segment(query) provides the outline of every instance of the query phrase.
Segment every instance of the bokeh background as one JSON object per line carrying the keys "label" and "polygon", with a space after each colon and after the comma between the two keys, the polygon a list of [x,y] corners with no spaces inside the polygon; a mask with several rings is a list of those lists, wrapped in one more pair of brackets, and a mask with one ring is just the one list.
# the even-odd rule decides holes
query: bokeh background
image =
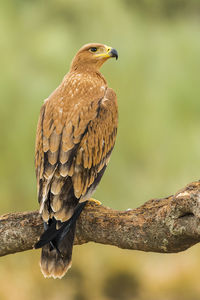
{"label": "bokeh background", "polygon": [[[1,199],[0,206],[1,214],[9,212],[33,210],[38,208],[36,197],[36,183],[34,169],[34,145],[36,126],[40,107],[45,99],[58,85],[67,71],[72,58],[78,49],[84,44],[90,42],[101,42],[115,47],[119,53],[119,61],[110,60],[103,66],[102,71],[110,85],[117,92],[120,115],[117,142],[107,171],[95,195],[105,205],[118,209],[124,209],[137,207],[150,198],[167,196],[175,192],[189,182],[199,179],[200,171],[200,2],[196,0],[123,0],[103,0],[99,1],[79,0],[36,1],[24,0],[13,1],[5,0],[1,2],[0,17],[0,63],[1,67],[0,88],[0,126],[1,130],[0,161],[0,187]],[[33,300],[37,299],[60,300],[113,300],[195,300],[200,299],[200,246],[197,245],[183,253],[175,254],[160,254],[123,250],[113,247],[91,243],[74,247],[73,266],[67,275],[61,280],[44,279],[40,273],[39,262],[40,251],[29,251],[0,258],[0,299]]]}

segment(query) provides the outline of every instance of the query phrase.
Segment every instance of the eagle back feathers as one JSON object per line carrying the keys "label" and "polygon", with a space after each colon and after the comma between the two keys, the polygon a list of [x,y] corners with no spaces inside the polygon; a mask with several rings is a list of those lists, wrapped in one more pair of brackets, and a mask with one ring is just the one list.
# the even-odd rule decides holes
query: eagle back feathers
{"label": "eagle back feathers", "polygon": [[75,72],[70,72],[65,77],[61,84],[50,96],[45,102],[41,109],[38,123],[35,154],[35,162],[38,192],[38,200],[40,204],[40,211],[44,220],[46,221],[54,216],[58,220],[65,221],[71,217],[78,202],[84,201],[88,199],[94,191],[100,180],[108,163],[110,155],[114,145],[117,131],[117,109],[116,96],[113,90],[108,88],[105,80],[100,73],[90,74],[79,74]]}

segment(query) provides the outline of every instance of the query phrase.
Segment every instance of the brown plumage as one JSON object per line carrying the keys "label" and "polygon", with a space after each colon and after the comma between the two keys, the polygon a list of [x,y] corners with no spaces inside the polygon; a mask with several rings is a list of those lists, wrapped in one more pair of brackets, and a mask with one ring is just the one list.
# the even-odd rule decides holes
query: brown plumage
{"label": "brown plumage", "polygon": [[115,141],[117,130],[118,117],[116,95],[114,91],[108,87],[105,79],[99,71],[102,64],[110,57],[118,57],[116,49],[100,44],[87,44],[80,49],[73,60],[69,71],[59,86],[44,103],[41,109],[37,130],[35,156],[35,161],[38,195],[38,200],[40,204],[40,212],[45,223],[45,231],[39,242],[36,244],[36,248],[42,247],[41,264],[41,269],[45,277],[61,278],[71,265],[71,259],[76,219],[84,205],[79,204],[89,199],[94,192],[107,166]]}

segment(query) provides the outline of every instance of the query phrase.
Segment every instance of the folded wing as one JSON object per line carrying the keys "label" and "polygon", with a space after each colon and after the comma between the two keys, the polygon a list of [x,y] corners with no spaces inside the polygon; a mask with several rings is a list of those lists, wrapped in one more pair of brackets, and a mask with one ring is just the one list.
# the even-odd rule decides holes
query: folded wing
{"label": "folded wing", "polygon": [[63,222],[69,219],[73,214],[78,203],[89,199],[92,194],[95,190],[107,166],[115,141],[117,130],[118,117],[117,112],[116,96],[113,90],[108,88],[105,92],[104,97],[88,102],[81,102],[70,106],[66,109],[63,102],[54,103],[50,101],[45,103],[41,109],[37,132],[35,159],[36,172],[38,189],[38,198],[43,219],[46,221],[53,217]]}

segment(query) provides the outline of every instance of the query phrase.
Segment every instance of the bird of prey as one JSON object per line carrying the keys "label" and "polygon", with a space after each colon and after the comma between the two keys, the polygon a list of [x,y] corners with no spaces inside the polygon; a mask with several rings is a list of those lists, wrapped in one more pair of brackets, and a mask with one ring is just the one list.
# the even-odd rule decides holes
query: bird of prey
{"label": "bird of prey", "polygon": [[38,199],[40,206],[40,210],[44,223],[44,232],[34,248],[42,248],[40,267],[42,272],[45,277],[61,278],[71,266],[71,261],[76,221],[86,203],[91,197],[100,181],[108,163],[116,138],[118,119],[118,112],[116,94],[107,84],[105,79],[98,69],[111,57],[119,58],[115,49],[102,44],[92,43],[83,46],[77,53],[72,61],[70,69],[59,86],[55,90],[45,101],[41,109],[37,129],[35,155],[35,164],[37,181]]}

